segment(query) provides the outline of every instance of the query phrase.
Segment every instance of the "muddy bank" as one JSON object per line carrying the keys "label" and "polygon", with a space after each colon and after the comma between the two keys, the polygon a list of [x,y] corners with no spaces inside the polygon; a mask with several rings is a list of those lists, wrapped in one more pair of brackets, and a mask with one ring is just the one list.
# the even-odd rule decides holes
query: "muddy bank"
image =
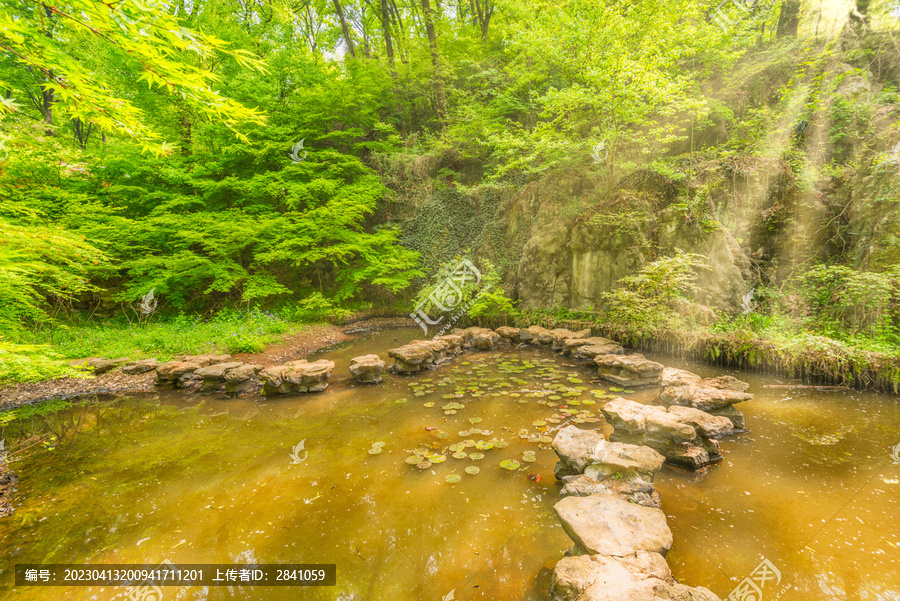
{"label": "muddy bank", "polygon": [[[151,372],[137,375],[126,375],[118,368],[102,374],[81,378],[65,378],[15,385],[0,389],[0,410],[10,409],[17,406],[57,398],[66,398],[92,394],[154,391],[155,374]],[[342,326],[322,325],[311,326],[279,343],[270,345],[261,353],[241,353],[233,355],[235,360],[269,367],[295,359],[302,359],[319,350],[373,330],[414,325],[412,320],[400,318],[386,318],[382,317],[356,322]]]}

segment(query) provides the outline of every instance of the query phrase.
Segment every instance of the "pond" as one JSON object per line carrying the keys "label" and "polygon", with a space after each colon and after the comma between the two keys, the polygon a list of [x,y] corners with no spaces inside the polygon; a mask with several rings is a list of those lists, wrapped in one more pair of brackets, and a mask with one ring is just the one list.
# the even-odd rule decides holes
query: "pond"
{"label": "pond", "polygon": [[[318,354],[337,362],[331,386],[325,393],[280,399],[227,399],[173,391],[94,399],[8,424],[3,429],[19,480],[14,514],[1,520],[0,599],[125,599],[124,588],[12,588],[13,565],[20,563],[329,563],[337,565],[337,586],[324,588],[165,587],[163,599],[381,600],[414,599],[548,599],[551,569],[571,544],[552,512],[560,488],[552,474],[556,458],[546,441],[561,424],[576,422],[584,428],[606,427],[599,409],[605,399],[622,394],[594,381],[595,369],[532,346],[466,354],[434,370],[410,376],[388,376],[382,386],[358,386],[347,377],[350,357],[394,348],[420,336],[420,329],[375,332]],[[701,475],[666,467],[655,479],[676,541],[668,559],[677,578],[690,586],[705,586],[724,598],[765,556],[779,569],[790,599],[900,599],[900,465],[892,465],[891,448],[900,442],[900,409],[894,397],[873,394],[761,388],[775,377],[735,373],[752,384],[756,399],[742,405],[751,432],[721,441],[725,460]],[[660,362],[706,375],[721,375],[707,366],[657,358]],[[649,403],[659,390],[646,388],[625,396]]]}

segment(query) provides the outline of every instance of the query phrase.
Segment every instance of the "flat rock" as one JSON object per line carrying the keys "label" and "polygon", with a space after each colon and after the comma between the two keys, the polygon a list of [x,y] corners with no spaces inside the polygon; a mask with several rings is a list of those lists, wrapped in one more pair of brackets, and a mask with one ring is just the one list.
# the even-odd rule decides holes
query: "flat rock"
{"label": "flat rock", "polygon": [[462,336],[454,334],[447,334],[445,335],[439,336],[435,339],[443,342],[447,344],[446,350],[447,352],[458,353],[460,350],[464,342],[464,338]]}
{"label": "flat rock", "polygon": [[186,355],[181,358],[181,361],[199,364],[200,367],[204,367],[215,364],[220,363],[230,362],[232,359],[231,355],[227,354],[220,355],[210,354],[203,354],[201,355]]}
{"label": "flat rock", "polygon": [[626,557],[612,557],[600,555],[583,555],[564,557],[555,566],[551,582],[551,601],[722,601],[714,593],[702,587],[692,588],[682,584],[676,583],[664,558],[658,553],[639,552]]}
{"label": "flat rock", "polygon": [[87,364],[92,368],[95,375],[99,375],[107,372],[130,361],[129,357],[122,357],[124,358],[112,359],[98,358],[89,360]]}
{"label": "flat rock", "polygon": [[194,371],[196,375],[206,380],[220,380],[224,379],[225,372],[228,370],[240,367],[245,364],[242,362],[238,361],[234,362],[219,363],[200,368]]}
{"label": "flat rock", "polygon": [[201,364],[187,361],[170,361],[157,367],[156,372],[156,385],[175,384],[186,374],[192,374],[195,370],[200,368]]}
{"label": "flat rock", "polygon": [[744,392],[740,392],[733,390],[708,386],[701,384],[684,384],[664,388],[660,394],[660,401],[666,405],[677,405],[691,407],[705,411],[721,409],[737,403],[751,400],[754,395]]}
{"label": "flat rock", "polygon": [[371,354],[353,358],[350,363],[349,370],[353,377],[360,383],[379,383],[383,381],[382,375],[385,368],[385,363],[377,354]]}
{"label": "flat rock", "polygon": [[571,354],[572,358],[583,360],[594,360],[597,356],[616,355],[623,355],[625,351],[624,347],[614,342],[603,344],[596,344],[577,347]]}
{"label": "flat rock", "polygon": [[645,405],[619,397],[605,404],[601,409],[610,425],[616,430],[620,430],[632,434],[646,434],[653,438],[670,439],[677,441],[694,441],[698,436],[696,428],[690,424],[679,421],[677,417],[669,414],[665,408],[656,406]]}
{"label": "flat rock", "polygon": [[580,472],[584,472],[588,466],[594,466],[597,471],[608,474],[635,472],[653,474],[663,466],[665,458],[650,447],[608,442],[602,434],[591,430],[583,430],[571,424],[559,430],[552,443],[552,447],[562,461],[566,462]]}
{"label": "flat rock", "polygon": [[593,360],[598,367],[600,377],[623,387],[634,387],[656,385],[663,370],[663,365],[646,359],[641,353],[625,355],[610,354],[602,355],[596,355]]}
{"label": "flat rock", "polygon": [[659,386],[663,388],[691,384],[699,384],[703,378],[698,375],[688,371],[671,367],[665,367],[660,375],[659,382]]}
{"label": "flat rock", "polygon": [[[616,342],[606,338],[600,337],[585,337],[581,338],[569,338],[563,341],[563,355],[570,356],[578,348],[586,346],[598,346],[617,345]],[[611,355],[616,353],[607,353]]]}
{"label": "flat rock", "polygon": [[739,392],[744,392],[749,389],[750,384],[746,382],[729,375],[725,375],[712,378],[704,379],[701,383],[706,386],[714,388]]}
{"label": "flat rock", "polygon": [[122,371],[128,375],[137,375],[151,371],[157,368],[160,364],[158,360],[154,358],[139,360],[130,362],[123,366]]}
{"label": "flat rock", "polygon": [[224,385],[226,393],[233,395],[241,393],[253,388],[256,384],[254,376],[263,370],[263,366],[254,364],[246,364],[226,371],[224,375],[225,385]]}
{"label": "flat rock", "polygon": [[671,548],[673,541],[672,533],[667,524],[665,515],[660,509],[642,506],[627,502],[608,494],[599,493],[584,497],[569,496],[558,502],[554,508],[564,529],[572,540],[590,553],[612,556],[628,556],[640,551],[646,551],[664,554]]}
{"label": "flat rock", "polygon": [[708,438],[717,438],[730,434],[734,429],[732,422],[727,417],[715,416],[694,408],[679,406],[672,406],[667,409],[667,413],[679,421],[694,426],[699,434]]}
{"label": "flat rock", "polygon": [[627,480],[611,477],[602,480],[586,475],[580,475],[566,482],[560,493],[560,497],[572,496],[583,497],[599,493],[609,494],[626,501],[649,507],[659,508],[661,504],[659,495],[654,489],[651,483],[641,479]]}

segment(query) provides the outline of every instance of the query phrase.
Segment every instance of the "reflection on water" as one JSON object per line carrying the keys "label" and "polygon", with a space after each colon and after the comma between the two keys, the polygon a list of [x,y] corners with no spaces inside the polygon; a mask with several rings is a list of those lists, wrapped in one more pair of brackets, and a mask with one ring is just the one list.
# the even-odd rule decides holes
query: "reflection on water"
{"label": "reflection on water", "polygon": [[[337,362],[332,386],[326,393],[286,399],[223,399],[170,391],[97,401],[10,425],[2,435],[20,449],[37,433],[57,435],[53,450],[35,445],[12,465],[20,476],[15,515],[0,521],[4,550],[0,563],[0,599],[124,599],[122,588],[10,588],[12,567],[17,563],[158,563],[166,559],[177,563],[336,563],[339,585],[332,588],[165,588],[164,599],[324,599],[359,600],[440,599],[453,590],[457,599],[548,599],[550,571],[570,543],[551,513],[560,489],[552,476],[555,454],[537,437],[569,420],[600,428],[600,388],[587,364],[575,365],[544,350],[530,348],[467,355],[433,371],[410,377],[389,376],[382,386],[357,386],[346,377],[350,357],[397,346],[419,336],[416,328],[377,333],[322,354]],[[677,578],[690,585],[703,585],[724,597],[766,557],[780,570],[788,599],[900,599],[899,466],[891,465],[890,448],[900,441],[900,411],[893,396],[761,389],[772,377],[743,374],[758,397],[743,406],[751,433],[723,441],[724,462],[699,475],[666,468],[656,480],[676,539],[669,558]],[[404,461],[416,452],[448,457],[422,471]],[[712,375],[710,368],[663,359],[665,363]],[[498,467],[503,459],[517,459],[523,467],[511,473]],[[644,389],[629,397],[649,403],[657,391]],[[290,455],[301,440],[307,452],[301,463]],[[454,459],[447,447],[458,444],[467,457]],[[527,450],[537,451],[533,464],[522,459]],[[444,481],[450,473],[462,476],[458,485]],[[384,442],[382,453],[370,454],[374,442]],[[463,472],[469,465],[481,468],[475,476]]]}

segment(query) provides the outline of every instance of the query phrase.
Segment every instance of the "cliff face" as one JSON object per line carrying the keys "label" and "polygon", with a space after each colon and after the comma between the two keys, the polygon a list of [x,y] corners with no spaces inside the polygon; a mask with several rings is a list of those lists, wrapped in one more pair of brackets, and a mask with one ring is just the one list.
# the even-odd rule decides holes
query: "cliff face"
{"label": "cliff face", "polygon": [[[465,214],[481,214],[480,226],[459,243],[501,268],[507,288],[524,308],[588,308],[601,306],[603,294],[615,288],[617,280],[640,270],[647,262],[682,251],[705,256],[708,267],[699,271],[698,302],[729,312],[739,311],[742,297],[758,286],[780,287],[817,263],[840,263],[860,270],[882,271],[900,263],[900,53],[884,56],[894,46],[873,39],[838,53],[800,54],[787,49],[765,50],[713,84],[717,113],[688,137],[696,142],[693,151],[682,141],[658,149],[656,160],[633,168],[611,185],[607,166],[585,162],[550,173],[521,187],[483,194],[478,186],[466,189],[471,199]],[[454,230],[450,221],[440,231]]]}

